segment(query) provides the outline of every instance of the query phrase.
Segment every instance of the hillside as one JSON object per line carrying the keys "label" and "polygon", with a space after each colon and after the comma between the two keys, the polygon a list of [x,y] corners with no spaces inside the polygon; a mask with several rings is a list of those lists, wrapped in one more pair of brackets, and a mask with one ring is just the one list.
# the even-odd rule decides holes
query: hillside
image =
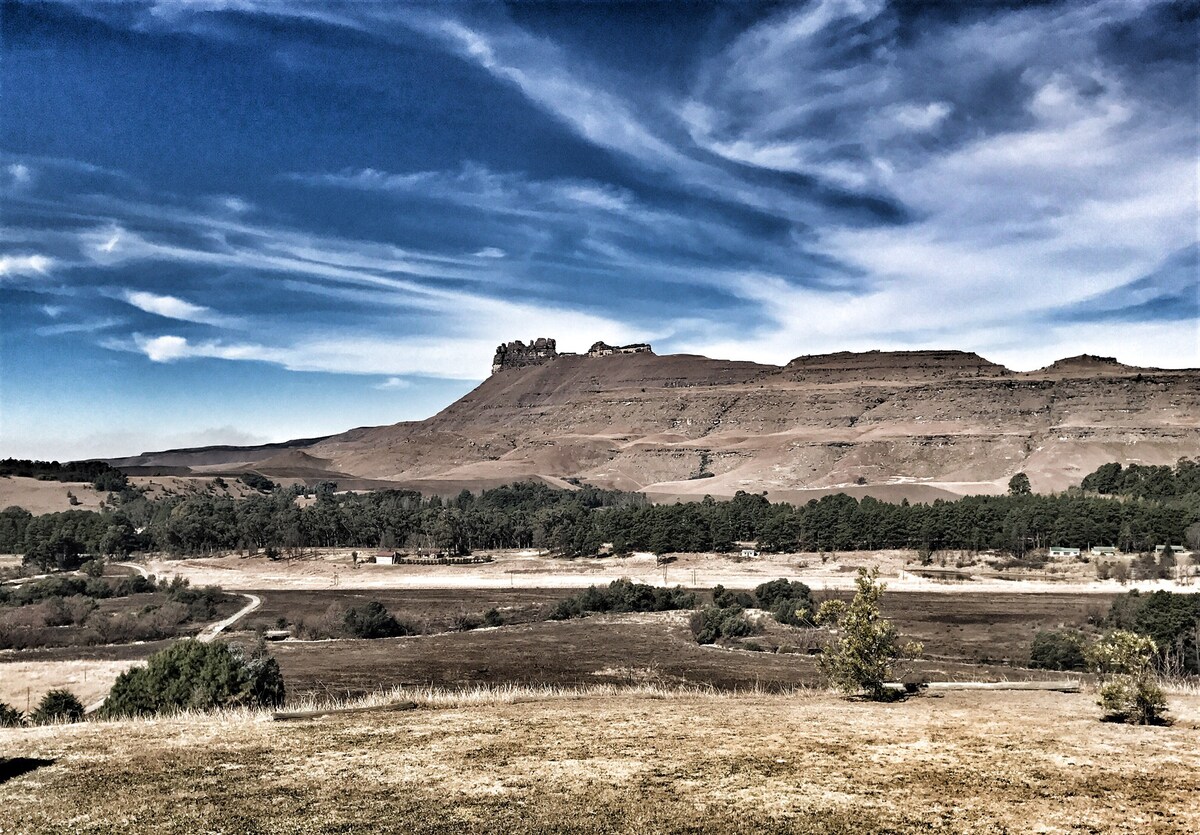
{"label": "hillside", "polygon": [[322,439],[248,449],[229,448],[149,454],[116,462],[122,466],[156,463],[191,466],[195,473],[253,468],[268,475],[410,484],[474,487],[527,478],[577,478],[596,485],[683,498],[763,490],[798,500],[844,486],[892,500],[1002,491],[1010,475],[1025,470],[1038,491],[1064,489],[1105,461],[1167,463],[1200,452],[1200,371],[1132,368],[1107,358],[1085,356],[1062,360],[1042,370],[1019,374],[971,353],[952,351],[865,352],[800,357],[781,367],[684,355],[657,356],[645,345],[604,355],[556,354],[553,340],[539,340],[535,347],[512,342],[498,350],[496,371],[473,391],[427,420],[354,430]]}

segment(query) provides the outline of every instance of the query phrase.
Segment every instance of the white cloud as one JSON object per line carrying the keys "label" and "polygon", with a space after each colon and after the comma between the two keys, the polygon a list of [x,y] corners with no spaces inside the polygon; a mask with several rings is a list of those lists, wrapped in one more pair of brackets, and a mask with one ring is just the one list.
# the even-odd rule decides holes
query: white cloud
{"label": "white cloud", "polygon": [[388,378],[372,387],[375,389],[384,391],[408,389],[412,386],[411,382],[402,378],[393,376]]}
{"label": "white cloud", "polygon": [[909,104],[900,105],[888,109],[885,115],[905,130],[912,132],[927,132],[932,130],[942,123],[952,110],[951,106],[944,102],[933,102],[925,105]]}
{"label": "white cloud", "polygon": [[0,278],[15,276],[37,277],[46,275],[54,264],[54,259],[40,254],[32,254],[30,255],[0,255]]}
{"label": "white cloud", "polygon": [[65,322],[60,324],[38,327],[35,332],[40,336],[55,336],[74,333],[96,333],[103,330],[107,330],[124,324],[123,320],[115,318],[104,318],[100,319],[91,319],[78,322]]}
{"label": "white cloud", "polygon": [[474,253],[474,257],[480,258],[495,259],[505,258],[507,254],[505,251],[499,248],[490,246],[479,249]]}
{"label": "white cloud", "polygon": [[33,178],[33,172],[27,165],[20,163],[13,163],[6,166],[6,171],[9,177],[10,182],[13,187],[18,188],[30,184]]}
{"label": "white cloud", "polygon": [[210,308],[191,303],[173,296],[155,294],[143,291],[126,291],[123,295],[124,300],[131,305],[143,311],[167,318],[191,322],[215,324],[224,320]]}
{"label": "white cloud", "polygon": [[649,340],[667,331],[646,331],[616,320],[581,312],[487,298],[463,298],[456,310],[444,314],[436,335],[359,336],[333,332],[289,333],[273,344],[213,340],[195,341],[176,335],[147,336],[134,334],[131,346],[111,341],[107,347],[135,350],[155,362],[166,363],[195,358],[267,362],[290,370],[388,376],[416,375],[475,381],[488,376],[495,346],[515,338],[558,337],[560,350],[582,352],[600,335],[618,344]]}
{"label": "white cloud", "polygon": [[[1002,11],[964,27],[928,32],[931,41],[890,39],[881,5],[817,2],[752,29],[702,71],[695,92],[679,112],[696,141],[725,157],[769,169],[808,173],[840,186],[882,192],[907,208],[913,220],[896,226],[819,224],[806,244],[865,277],[865,288],[852,293],[828,293],[757,275],[729,285],[740,297],[762,304],[763,325],[743,337],[729,338],[720,327],[686,346],[704,353],[783,361],[796,354],[835,349],[968,346],[1025,367],[1044,365],[1065,353],[1103,353],[1112,342],[1111,328],[1048,322],[1049,313],[1148,275],[1166,256],[1196,242],[1196,129],[1185,108],[1165,109],[1127,89],[1094,48],[1095,32],[1137,10],[1114,2],[1051,10]],[[930,60],[976,72],[1020,71],[1022,88],[1032,90],[1022,113],[926,149],[921,136],[936,134],[957,118],[955,104],[940,97],[944,80],[926,67]],[[1196,364],[1196,325],[1146,323],[1128,361],[1169,366]],[[879,27],[878,61],[836,67],[837,27],[842,20]]]}
{"label": "white cloud", "polygon": [[392,193],[403,196],[447,201],[473,209],[524,217],[578,212],[581,207],[615,213],[624,213],[633,208],[633,198],[626,190],[601,183],[574,179],[532,180],[519,173],[500,173],[476,163],[465,163],[456,171],[424,171],[396,174],[370,169],[329,174],[290,174],[289,179],[307,184]]}
{"label": "white cloud", "polygon": [[135,335],[135,341],[141,351],[151,360],[155,362],[169,362],[186,357],[195,355],[186,338],[168,335],[145,339]]}

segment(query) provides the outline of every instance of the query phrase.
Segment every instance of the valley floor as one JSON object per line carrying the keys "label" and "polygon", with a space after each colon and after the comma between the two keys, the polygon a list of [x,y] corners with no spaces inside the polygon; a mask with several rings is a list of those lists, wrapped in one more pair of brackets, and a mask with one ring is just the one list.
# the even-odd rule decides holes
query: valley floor
{"label": "valley floor", "polygon": [[194,833],[395,833],[714,832],[750,833],[977,832],[1197,832],[1200,824],[1200,695],[1172,695],[1174,726],[1136,727],[1100,723],[1093,694],[953,692],[886,706],[850,701],[822,692],[771,695],[601,689],[550,694],[515,692],[422,698],[414,711],[341,715],[279,724],[262,715],[189,716],[166,720],[0,730],[0,752],[23,760],[0,762],[0,830],[27,833]]}

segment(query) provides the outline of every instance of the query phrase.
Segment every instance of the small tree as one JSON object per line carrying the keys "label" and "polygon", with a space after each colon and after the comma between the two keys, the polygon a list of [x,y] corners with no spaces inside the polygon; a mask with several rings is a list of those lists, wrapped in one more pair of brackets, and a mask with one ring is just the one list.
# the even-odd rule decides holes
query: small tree
{"label": "small tree", "polygon": [[59,722],[77,722],[83,719],[85,708],[81,701],[70,691],[63,689],[55,689],[45,694],[38,706],[31,715],[30,719],[35,724],[49,724]]}
{"label": "small tree", "polygon": [[860,568],[856,580],[857,592],[849,604],[839,600],[831,600],[823,603],[817,613],[817,622],[821,624],[836,624],[840,632],[839,638],[824,648],[820,661],[822,671],[833,685],[849,694],[862,693],[869,699],[881,701],[893,698],[894,692],[883,686],[892,677],[892,665],[899,660],[918,656],[923,650],[922,644],[914,643],[901,644],[893,624],[881,615],[879,603],[886,586],[878,581],[878,569]]}
{"label": "small tree", "polygon": [[1025,473],[1019,472],[1012,477],[1008,484],[1008,490],[1010,495],[1015,496],[1029,495],[1032,493],[1030,481]]}
{"label": "small tree", "polygon": [[1102,679],[1098,704],[1106,710],[1105,720],[1135,724],[1159,724],[1167,707],[1163,692],[1155,680],[1153,666],[1158,647],[1152,638],[1123,630],[1115,630],[1096,642],[1087,653],[1090,664]]}
{"label": "small tree", "polygon": [[189,709],[207,710],[227,706],[277,706],[283,703],[285,694],[284,683],[277,662],[267,654],[262,646],[249,651],[241,646],[215,642],[206,644],[188,638],[150,656],[146,666],[136,667],[121,674],[113,686],[104,706],[104,715],[110,717],[146,715]]}
{"label": "small tree", "polygon": [[1060,631],[1050,631],[1044,630],[1038,632],[1033,641],[1030,654],[1030,668],[1066,671],[1081,671],[1087,668],[1085,653],[1086,638],[1081,632],[1068,630]]}
{"label": "small tree", "polygon": [[24,724],[24,714],[19,710],[4,702],[0,702],[0,727],[18,727]]}
{"label": "small tree", "polygon": [[371,639],[396,637],[412,634],[407,625],[400,623],[379,601],[371,601],[360,607],[353,607],[346,610],[342,618],[342,627],[345,632],[355,638]]}

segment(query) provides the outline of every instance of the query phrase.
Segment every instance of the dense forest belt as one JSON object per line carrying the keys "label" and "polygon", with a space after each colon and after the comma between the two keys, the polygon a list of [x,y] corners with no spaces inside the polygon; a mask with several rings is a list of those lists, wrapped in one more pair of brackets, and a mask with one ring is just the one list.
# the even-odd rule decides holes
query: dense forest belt
{"label": "dense forest belt", "polygon": [[1033,495],[1021,473],[1013,478],[1008,496],[971,496],[928,504],[889,503],[837,493],[799,506],[769,501],[765,496],[740,493],[728,501],[704,500],[685,504],[650,505],[642,494],[596,489],[561,490],[542,483],[520,483],[445,500],[402,489],[361,494],[338,492],[335,482],[284,489],[261,477],[254,482],[255,495],[236,498],[222,479],[215,479],[203,490],[152,499],[132,489],[113,494],[109,510],[75,510],[34,516],[16,507],[0,511],[0,553],[24,553],[26,561],[45,568],[73,566],[89,555],[155,551],[191,556],[236,550],[291,555],[311,548],[427,548],[452,556],[505,548],[543,548],[565,556],[592,556],[606,547],[614,553],[733,552],[748,540],[765,552],[873,550],[891,548],[1006,552],[1018,558],[1054,546],[1111,545],[1131,554],[1200,537],[1200,463],[1182,458],[1175,467],[1128,468],[1107,464],[1084,480],[1103,495],[1076,490],[1056,495]]}

